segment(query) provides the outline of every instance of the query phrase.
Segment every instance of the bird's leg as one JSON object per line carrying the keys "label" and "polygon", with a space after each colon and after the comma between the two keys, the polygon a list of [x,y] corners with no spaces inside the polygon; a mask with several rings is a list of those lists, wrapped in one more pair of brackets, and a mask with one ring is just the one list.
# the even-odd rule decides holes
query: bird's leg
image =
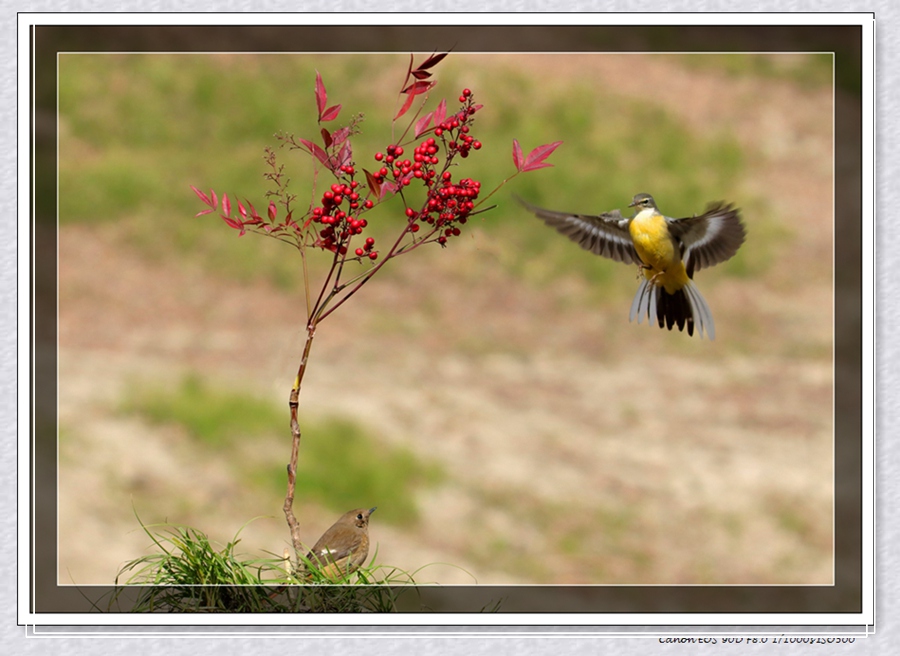
{"label": "bird's leg", "polygon": [[[654,269],[652,266],[641,263],[638,266],[638,279],[645,276],[645,271]],[[665,271],[659,270],[648,279],[648,284],[655,285],[657,280]]]}

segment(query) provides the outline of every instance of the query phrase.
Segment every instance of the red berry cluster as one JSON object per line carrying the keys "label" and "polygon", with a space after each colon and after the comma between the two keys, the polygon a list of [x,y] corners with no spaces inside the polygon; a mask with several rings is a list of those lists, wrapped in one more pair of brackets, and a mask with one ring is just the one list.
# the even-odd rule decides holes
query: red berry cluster
{"label": "red berry cluster", "polygon": [[372,175],[377,183],[381,183],[391,175],[398,185],[409,185],[413,176],[413,170],[419,170],[419,174],[415,177],[422,177],[421,172],[422,167],[420,163],[414,163],[407,159],[401,159],[405,149],[401,146],[391,144],[386,149],[386,155],[378,151],[375,155],[375,160],[386,165],[382,167]]}
{"label": "red berry cluster", "polygon": [[[415,179],[421,179],[429,190],[426,201],[420,212],[407,206],[406,213],[410,223],[409,230],[414,233],[420,231],[420,223],[432,226],[438,234],[436,241],[444,246],[448,238],[460,234],[459,225],[465,224],[480,191],[480,182],[467,178],[454,183],[448,168],[455,154],[465,158],[471,149],[478,150],[483,145],[469,134],[471,118],[481,106],[473,104],[472,91],[464,89],[459,98],[463,106],[457,113],[439,122],[432,130],[434,136],[427,137],[414,148],[412,159],[402,157],[405,151],[402,146],[390,144],[386,150],[375,154],[375,160],[384,165],[372,175],[379,184],[391,177],[398,187],[408,185]],[[439,172],[441,146],[448,152],[443,170]]]}
{"label": "red berry cluster", "polygon": [[[370,200],[361,201],[358,191],[359,182],[354,179],[356,169],[351,165],[341,165],[340,171],[346,181],[332,184],[330,188],[323,193],[320,206],[314,207],[311,216],[311,221],[322,225],[315,245],[326,250],[346,255],[350,239],[354,236],[361,234],[368,224],[366,218],[358,218],[361,210],[373,208],[374,203]],[[365,249],[360,248],[356,249],[356,255],[360,257],[365,255],[374,261],[378,256],[378,252],[373,250],[374,238],[366,238]],[[349,213],[340,208],[346,202]]]}
{"label": "red berry cluster", "polygon": [[480,191],[480,182],[467,177],[454,184],[450,171],[445,171],[442,175],[442,185],[429,191],[428,199],[422,214],[416,217],[419,221],[432,225],[441,230],[442,234],[436,239],[439,244],[444,245],[449,237],[460,235],[460,226],[466,223],[470,212],[474,209],[474,202],[477,198]]}
{"label": "red berry cluster", "polygon": [[458,152],[461,157],[466,158],[471,149],[477,150],[481,148],[482,143],[469,135],[471,118],[482,106],[474,104],[472,92],[467,88],[460,93],[459,100],[463,105],[459,112],[444,121],[435,127],[434,134],[444,140],[449,153]]}

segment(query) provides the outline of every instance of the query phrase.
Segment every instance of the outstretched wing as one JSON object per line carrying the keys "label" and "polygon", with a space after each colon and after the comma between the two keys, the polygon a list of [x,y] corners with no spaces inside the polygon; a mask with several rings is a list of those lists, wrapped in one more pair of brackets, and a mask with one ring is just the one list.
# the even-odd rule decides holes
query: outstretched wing
{"label": "outstretched wing", "polygon": [[537,207],[517,198],[518,202],[546,223],[584,248],[598,255],[628,264],[640,262],[628,229],[630,219],[622,217],[619,211],[615,210],[596,216],[557,212]]}
{"label": "outstretched wing", "polygon": [[720,202],[710,204],[702,215],[678,219],[668,219],[669,231],[681,244],[683,258],[688,274],[691,278],[694,272],[725,261],[733,257],[746,238],[745,228],[740,219],[740,211],[731,205]]}

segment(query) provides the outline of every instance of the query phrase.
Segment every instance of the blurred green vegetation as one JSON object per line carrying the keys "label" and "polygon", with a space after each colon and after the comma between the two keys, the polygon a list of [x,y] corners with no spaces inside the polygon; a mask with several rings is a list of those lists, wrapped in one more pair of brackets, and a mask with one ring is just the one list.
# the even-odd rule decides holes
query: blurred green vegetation
{"label": "blurred green vegetation", "polygon": [[741,53],[709,53],[687,54],[683,56],[685,65],[696,69],[717,70],[734,77],[748,76],[787,81],[805,88],[818,88],[827,87],[832,84],[834,73],[834,55],[830,53],[791,53],[787,54]]}
{"label": "blurred green vegetation", "polygon": [[[360,505],[359,498],[372,499],[371,505],[378,505],[378,516],[395,523],[409,523],[417,519],[416,490],[435,485],[445,479],[445,474],[437,464],[423,461],[406,449],[387,446],[371,437],[363,427],[341,419],[330,419],[309,425],[303,429],[304,450],[298,466],[297,493],[301,498],[327,495],[330,506],[347,509]],[[265,480],[278,480],[273,476],[284,469],[279,466]]]}
{"label": "blurred green vegetation", "polygon": [[[395,524],[410,524],[417,520],[416,491],[444,480],[444,474],[436,464],[422,461],[406,449],[388,446],[364,428],[344,419],[324,418],[301,419],[303,450],[298,465],[296,491],[297,497],[317,501],[339,513],[358,506],[379,506],[378,517]],[[153,423],[177,424],[213,454],[231,453],[235,462],[239,462],[243,479],[268,492],[283,496],[286,483],[284,465],[273,466],[271,457],[254,457],[243,452],[253,442],[255,454],[276,453],[290,444],[283,438],[287,431],[286,411],[266,401],[215,387],[196,375],[188,375],[175,387],[134,387],[127,395],[121,411],[138,415]]]}
{"label": "blurred green vegetation", "polygon": [[[263,148],[278,145],[274,135],[283,132],[318,140],[314,91],[315,70],[322,72],[331,103],[343,104],[340,120],[327,125],[332,130],[360,114],[365,117],[353,142],[357,167],[373,165],[372,154],[399,138],[406,116],[391,135],[391,120],[408,62],[406,55],[325,55],[69,54],[60,56],[59,81],[60,149],[60,224],[115,222],[133,245],[152,258],[190,257],[211,271],[243,280],[266,278],[282,288],[299,289],[300,258],[284,245],[250,235],[240,239],[214,215],[194,217],[203,207],[188,185],[250,199],[258,208],[265,207]],[[498,260],[509,273],[534,284],[550,284],[561,276],[578,275],[595,284],[611,280],[619,266],[596,257],[577,257],[577,247],[554,237],[513,202],[513,193],[560,210],[597,212],[625,206],[637,191],[653,192],[665,213],[678,217],[701,211],[707,202],[723,197],[745,206],[756,199],[740,197],[744,155],[732,135],[724,134],[697,135],[684,128],[658,104],[623,99],[585,79],[552,94],[546,91],[552,68],[543,73],[511,66],[500,76],[496,67],[479,67],[480,56],[450,56],[435,69],[437,83],[426,112],[445,96],[451,109],[461,88],[468,86],[485,106],[471,131],[485,146],[462,163],[460,174],[482,180],[483,196],[513,172],[510,143],[517,137],[524,150],[559,139],[565,142],[551,159],[554,167],[520,176],[485,203],[499,206],[472,223],[503,244]],[[312,159],[300,152],[278,151],[300,208],[311,197]],[[781,69],[751,55],[700,55],[704,65],[768,76]],[[398,201],[373,210],[368,232],[383,244],[401,225]],[[765,214],[753,226],[754,267],[764,266],[772,243],[756,225],[769,220]],[[824,63],[814,57],[805,65],[791,65],[792,74],[818,79]],[[722,268],[722,276],[747,270],[738,257]],[[324,262],[328,256],[317,252],[310,260]],[[318,184],[328,183],[320,172]]]}

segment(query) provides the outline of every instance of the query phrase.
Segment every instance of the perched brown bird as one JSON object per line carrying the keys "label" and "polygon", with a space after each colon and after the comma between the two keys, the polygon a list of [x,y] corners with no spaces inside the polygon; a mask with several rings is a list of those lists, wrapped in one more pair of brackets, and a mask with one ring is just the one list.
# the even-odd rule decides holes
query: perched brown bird
{"label": "perched brown bird", "polygon": [[349,511],[340,517],[318,540],[306,557],[312,564],[316,565],[319,571],[329,577],[353,571],[364,563],[368,555],[369,546],[368,527],[370,514],[377,509],[374,507],[370,509],[357,509]]}

